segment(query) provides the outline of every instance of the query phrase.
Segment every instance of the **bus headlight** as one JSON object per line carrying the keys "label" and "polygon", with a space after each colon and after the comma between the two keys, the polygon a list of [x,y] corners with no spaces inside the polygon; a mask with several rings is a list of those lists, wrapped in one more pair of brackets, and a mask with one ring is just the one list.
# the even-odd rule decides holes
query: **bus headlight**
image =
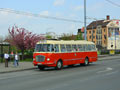
{"label": "bus headlight", "polygon": [[47,61],[50,61],[50,58],[47,58]]}

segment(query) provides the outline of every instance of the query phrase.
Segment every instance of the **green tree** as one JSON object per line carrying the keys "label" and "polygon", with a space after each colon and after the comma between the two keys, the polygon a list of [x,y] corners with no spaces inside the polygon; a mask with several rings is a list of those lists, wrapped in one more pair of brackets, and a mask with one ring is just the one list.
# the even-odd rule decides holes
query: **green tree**
{"label": "green tree", "polygon": [[52,36],[50,35],[46,35],[46,39],[52,39]]}
{"label": "green tree", "polygon": [[80,32],[76,37],[77,40],[83,40],[83,33]]}
{"label": "green tree", "polygon": [[66,34],[64,32],[60,38],[62,40],[76,40],[76,35],[70,34]]}

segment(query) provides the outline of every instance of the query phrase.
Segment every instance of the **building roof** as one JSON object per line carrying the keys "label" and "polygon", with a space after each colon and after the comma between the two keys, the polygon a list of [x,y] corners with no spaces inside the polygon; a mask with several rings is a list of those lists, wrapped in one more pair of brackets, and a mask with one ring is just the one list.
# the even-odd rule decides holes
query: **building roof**
{"label": "building roof", "polygon": [[94,30],[97,26],[101,25],[102,27],[106,27],[111,20],[97,20],[99,21],[94,21],[90,23],[87,27],[87,31],[88,30],[93,28]]}

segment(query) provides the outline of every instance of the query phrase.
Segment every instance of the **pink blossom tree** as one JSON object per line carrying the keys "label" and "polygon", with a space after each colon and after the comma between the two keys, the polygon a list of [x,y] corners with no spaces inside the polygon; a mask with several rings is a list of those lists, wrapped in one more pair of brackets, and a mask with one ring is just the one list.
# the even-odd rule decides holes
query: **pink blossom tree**
{"label": "pink blossom tree", "polygon": [[34,34],[31,32],[30,32],[24,28],[18,28],[17,26],[13,26],[13,27],[8,29],[9,33],[10,36],[9,36],[8,40],[10,44],[15,46],[19,49],[21,50],[22,54],[22,60],[24,56],[24,51],[27,50],[34,49],[36,42],[40,41],[41,40],[45,39],[45,37],[41,35]]}

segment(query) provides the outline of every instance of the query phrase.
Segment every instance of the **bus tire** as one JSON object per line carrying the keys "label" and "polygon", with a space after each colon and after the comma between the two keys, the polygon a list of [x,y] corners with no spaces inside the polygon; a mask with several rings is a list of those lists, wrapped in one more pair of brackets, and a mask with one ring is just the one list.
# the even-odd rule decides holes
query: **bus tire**
{"label": "bus tire", "polygon": [[43,66],[38,65],[38,69],[40,70],[44,70],[45,67]]}
{"label": "bus tire", "polygon": [[84,63],[79,64],[83,66],[88,66],[89,65],[89,61],[88,57],[86,57]]}
{"label": "bus tire", "polygon": [[62,60],[59,60],[57,63],[56,67],[54,67],[58,70],[61,70],[63,68],[63,64]]}

